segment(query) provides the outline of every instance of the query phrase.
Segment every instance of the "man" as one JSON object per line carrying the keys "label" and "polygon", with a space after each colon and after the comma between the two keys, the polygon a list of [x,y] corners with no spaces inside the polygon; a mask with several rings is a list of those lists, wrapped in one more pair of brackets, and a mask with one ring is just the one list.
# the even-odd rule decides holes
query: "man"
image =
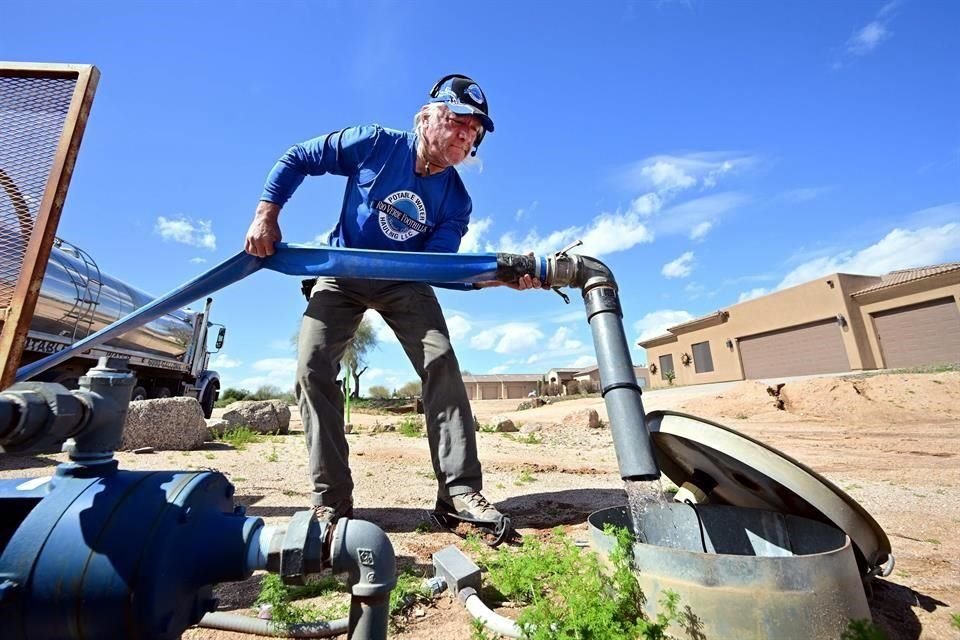
{"label": "man", "polygon": [[[330,245],[363,249],[456,253],[468,226],[473,203],[454,167],[476,150],[486,133],[494,130],[485,94],[471,78],[457,74],[443,77],[430,92],[430,100],[416,113],[413,132],[386,129],[378,125],[348,128],[295,145],[284,154],[271,171],[245,241],[246,252],[261,257],[272,254],[274,244],[282,239],[278,219],[280,209],[307,175],[335,174],[348,177],[340,218],[329,238]],[[313,485],[312,501],[317,519],[329,522],[352,515],[352,479],[343,427],[343,397],[337,378],[340,361],[367,308],[377,310],[394,332],[421,379],[428,438],[434,471],[438,480],[437,510],[480,524],[498,524],[503,516],[482,496],[482,475],[477,453],[473,416],[440,306],[431,287],[422,283],[320,277],[311,292],[299,335],[296,392],[307,441]],[[541,282],[526,275],[513,288],[520,289],[541,288]]]}

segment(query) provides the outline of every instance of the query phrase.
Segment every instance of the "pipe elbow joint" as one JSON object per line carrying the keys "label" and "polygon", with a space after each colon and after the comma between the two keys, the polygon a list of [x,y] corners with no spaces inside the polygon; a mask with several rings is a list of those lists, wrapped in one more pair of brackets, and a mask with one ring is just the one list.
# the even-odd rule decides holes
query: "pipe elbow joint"
{"label": "pipe elbow joint", "polygon": [[343,518],[337,522],[331,543],[330,559],[333,570],[337,572],[348,572],[354,596],[369,597],[389,594],[396,584],[396,563],[394,550],[386,534],[378,526],[366,521]]}
{"label": "pipe elbow joint", "polygon": [[585,292],[597,286],[610,286],[616,289],[616,283],[611,270],[601,261],[595,258],[579,254],[565,254],[561,253],[547,258],[547,284],[552,287],[558,287],[567,286],[581,289]]}

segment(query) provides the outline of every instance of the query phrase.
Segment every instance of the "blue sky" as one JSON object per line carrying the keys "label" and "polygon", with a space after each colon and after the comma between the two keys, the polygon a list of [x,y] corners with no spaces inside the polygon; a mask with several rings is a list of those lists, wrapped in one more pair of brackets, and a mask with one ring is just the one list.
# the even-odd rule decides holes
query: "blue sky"
{"label": "blue sky", "polygon": [[[582,252],[605,260],[619,281],[630,342],[745,299],[837,271],[874,274],[960,259],[960,2],[519,2],[458,3],[425,1],[220,3],[48,2],[6,0],[0,34],[0,60],[95,63],[102,75],[58,234],[89,251],[104,270],[154,294],[166,292],[239,250],[267,172],[289,145],[346,126],[371,122],[406,129],[434,81],[450,72],[466,73],[481,83],[498,129],[486,138],[476,162],[460,170],[474,200],[473,224],[461,250],[549,253],[582,238]],[[553,293],[494,290],[440,293],[462,368],[475,373],[541,373],[552,367],[591,365],[595,360],[581,301],[566,305]],[[292,385],[295,354],[290,346],[303,306],[298,279],[261,272],[215,295],[215,320],[228,325],[227,345],[214,361],[227,386]],[[284,241],[311,243],[332,227],[339,212],[344,179],[329,175],[307,180],[281,214]],[[379,322],[383,337],[362,383],[396,387],[416,377],[396,342]],[[643,349],[633,347],[634,361],[645,362]]]}

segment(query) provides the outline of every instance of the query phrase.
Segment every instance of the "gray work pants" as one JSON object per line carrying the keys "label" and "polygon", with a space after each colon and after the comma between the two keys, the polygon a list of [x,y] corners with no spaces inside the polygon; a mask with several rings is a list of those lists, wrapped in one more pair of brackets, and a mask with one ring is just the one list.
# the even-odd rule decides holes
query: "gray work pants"
{"label": "gray work pants", "polygon": [[344,434],[343,395],[337,380],[341,359],[366,310],[376,309],[394,332],[422,381],[422,393],[428,440],[434,472],[438,480],[438,495],[445,498],[482,489],[481,467],[477,453],[474,420],[442,311],[431,287],[422,283],[331,278],[319,278],[311,293],[299,333],[297,374],[295,390],[304,427],[313,486],[312,501],[315,505],[335,506],[351,496],[354,485],[348,462],[348,444]]}

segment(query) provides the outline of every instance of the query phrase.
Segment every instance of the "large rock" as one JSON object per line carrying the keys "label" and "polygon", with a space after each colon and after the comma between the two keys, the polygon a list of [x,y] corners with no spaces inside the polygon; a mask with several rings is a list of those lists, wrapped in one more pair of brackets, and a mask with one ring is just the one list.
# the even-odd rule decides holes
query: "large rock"
{"label": "large rock", "polygon": [[201,447],[208,437],[208,428],[199,402],[195,398],[176,397],[130,402],[120,447],[123,451],[148,447],[152,447],[158,450],[191,450]]}
{"label": "large rock", "polygon": [[579,427],[583,426],[591,428],[599,428],[601,425],[599,415],[597,411],[593,409],[583,409],[567,414],[563,420],[563,425],[570,427]]}
{"label": "large rock", "polygon": [[493,431],[498,432],[517,432],[518,430],[511,418],[504,416],[497,416],[492,419]]}
{"label": "large rock", "polygon": [[215,439],[221,437],[226,431],[230,429],[230,423],[220,418],[210,418],[206,420],[207,427],[210,435],[210,439]]}
{"label": "large rock", "polygon": [[270,400],[266,401],[238,401],[227,406],[221,418],[229,423],[231,429],[244,425],[256,432],[266,434],[285,434],[289,433],[290,411],[285,402],[278,400]]}

